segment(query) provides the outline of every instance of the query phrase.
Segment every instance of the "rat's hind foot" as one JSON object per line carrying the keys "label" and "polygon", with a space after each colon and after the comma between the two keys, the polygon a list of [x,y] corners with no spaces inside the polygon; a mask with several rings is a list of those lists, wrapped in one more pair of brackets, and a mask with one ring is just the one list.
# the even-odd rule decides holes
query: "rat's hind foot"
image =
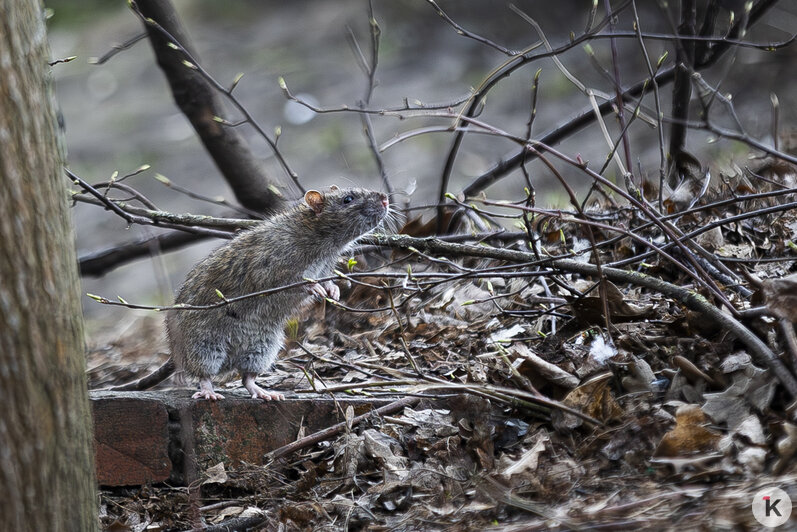
{"label": "rat's hind foot", "polygon": [[214,391],[212,383],[209,379],[203,379],[199,381],[200,390],[191,396],[194,399],[203,399],[215,401],[220,399],[224,399],[224,396]]}
{"label": "rat's hind foot", "polygon": [[284,400],[285,398],[283,394],[276,392],[272,392],[265,390],[257,385],[255,382],[255,374],[245,374],[242,379],[244,387],[250,392],[252,399],[277,400]]}
{"label": "rat's hind foot", "polygon": [[226,398],[224,396],[214,391],[200,390],[192,395],[192,399],[203,399],[215,401]]}

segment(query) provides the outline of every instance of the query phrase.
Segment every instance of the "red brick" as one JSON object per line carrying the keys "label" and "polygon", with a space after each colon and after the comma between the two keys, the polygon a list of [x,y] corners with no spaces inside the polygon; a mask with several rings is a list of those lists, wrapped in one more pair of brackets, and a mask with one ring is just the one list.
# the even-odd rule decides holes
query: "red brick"
{"label": "red brick", "polygon": [[157,399],[135,397],[138,394],[124,393],[111,394],[93,392],[91,401],[94,419],[95,458],[98,484],[110,486],[139,485],[151,482],[162,482],[169,478],[172,471],[172,465],[168,455],[169,444],[168,415],[166,406]]}
{"label": "red brick", "polygon": [[396,398],[346,398],[335,400],[325,395],[299,395],[283,401],[255,401],[241,393],[225,392],[227,398],[219,402],[192,400],[190,390],[152,392],[113,392],[93,391],[90,395],[94,413],[96,470],[99,484],[105,486],[122,486],[169,481],[172,485],[191,484],[208,468],[220,462],[232,470],[243,463],[263,464],[266,453],[296,440],[302,427],[306,436],[342,421],[341,413],[351,404],[357,416],[392,402]]}
{"label": "red brick", "polygon": [[[257,401],[247,398],[230,398],[218,402],[198,401],[191,406],[193,434],[197,468],[200,472],[220,462],[235,469],[242,462],[262,464],[264,454],[296,440],[302,425],[305,436],[343,421],[335,402],[327,397],[305,397],[289,398],[284,401]],[[356,416],[393,401],[390,399],[348,399],[338,401],[338,407],[345,409],[349,405],[354,406]]]}

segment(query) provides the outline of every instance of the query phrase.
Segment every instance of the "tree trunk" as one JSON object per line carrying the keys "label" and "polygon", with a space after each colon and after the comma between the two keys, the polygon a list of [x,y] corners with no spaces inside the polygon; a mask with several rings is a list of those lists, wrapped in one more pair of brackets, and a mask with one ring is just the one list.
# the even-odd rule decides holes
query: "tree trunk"
{"label": "tree trunk", "polygon": [[96,493],[90,413],[85,375],[84,342],[76,259],[57,120],[48,63],[49,55],[43,16],[43,7],[38,0],[0,0],[0,487],[0,530],[97,531]]}

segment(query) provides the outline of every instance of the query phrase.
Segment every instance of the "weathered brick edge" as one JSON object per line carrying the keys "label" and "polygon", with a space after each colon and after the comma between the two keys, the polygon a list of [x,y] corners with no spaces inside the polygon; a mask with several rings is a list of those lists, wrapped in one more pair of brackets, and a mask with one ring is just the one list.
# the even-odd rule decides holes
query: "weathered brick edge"
{"label": "weathered brick edge", "polygon": [[327,395],[294,394],[279,402],[254,401],[243,393],[225,391],[226,400],[216,402],[192,400],[190,390],[150,392],[123,392],[91,391],[90,395],[93,411],[97,480],[101,486],[127,486],[166,482],[172,485],[188,485],[209,467],[222,462],[229,468],[235,468],[243,462],[262,465],[265,453],[296,440],[300,430],[306,435],[342,421],[342,414],[348,406],[352,406],[357,416],[395,401],[399,397],[331,397]]}

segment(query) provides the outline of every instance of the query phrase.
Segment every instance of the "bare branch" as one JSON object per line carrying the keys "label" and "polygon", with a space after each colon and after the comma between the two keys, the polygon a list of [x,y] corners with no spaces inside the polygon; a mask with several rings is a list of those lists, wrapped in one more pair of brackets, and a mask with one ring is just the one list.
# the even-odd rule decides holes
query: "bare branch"
{"label": "bare branch", "polygon": [[[227,91],[220,84],[213,82],[195,59],[196,54],[190,51],[192,47],[169,0],[131,0],[130,5],[142,19],[158,62],[170,85],[176,103],[189,120],[219,169],[233,190],[241,205],[256,212],[272,212],[279,209],[283,202],[282,197],[272,185],[269,178],[241,135],[231,128],[226,127],[214,119],[225,115],[219,94]],[[248,114],[239,103],[237,109],[249,118]],[[296,175],[286,168],[291,178]]]}
{"label": "bare branch", "polygon": [[430,5],[445,22],[452,26],[456,32],[458,34],[486,45],[508,56],[515,56],[520,52],[513,50],[511,50],[492,41],[484,37],[468,31],[458,24],[445,13],[434,0],[426,0]]}
{"label": "bare branch", "polygon": [[98,58],[95,57],[89,58],[88,62],[92,64],[100,65],[105,63],[120,52],[130,48],[141,40],[147,37],[147,32],[143,32],[135,36],[120,44],[116,44],[112,46],[110,51]]}
{"label": "bare branch", "polygon": [[93,252],[79,257],[80,272],[81,276],[99,277],[121,265],[137,259],[151,256],[155,253],[162,253],[181,248],[187,245],[207,239],[210,235],[191,233],[180,231],[174,232],[143,239]]}
{"label": "bare branch", "polygon": [[[462,192],[466,196],[474,196],[507,175],[524,161],[528,162],[536,158],[520,150],[514,154],[498,162],[495,166],[472,181]],[[589,108],[581,112],[575,117],[539,138],[541,143],[551,146],[555,145],[592,122],[595,118],[593,111]],[[701,39],[717,43],[707,52],[705,57],[694,65],[696,71],[700,71],[714,64],[734,45],[744,26],[743,22],[737,22],[723,39]],[[675,74],[675,67],[669,67],[661,70],[652,80],[643,80],[622,91],[623,99],[638,97],[644,92],[651,81],[655,81],[659,86],[672,81]],[[541,54],[522,59],[505,69],[495,72],[482,84],[484,88],[475,95],[476,99],[482,98],[486,91],[499,81],[524,64],[547,54]],[[457,136],[450,150],[441,184],[441,203],[462,137]],[[751,26],[756,22],[772,7],[776,4],[778,0],[761,0],[755,4],[750,12],[746,25]],[[587,33],[553,52],[559,54],[588,39],[599,38],[591,33]],[[612,102],[607,101],[598,106],[602,115],[612,112]],[[606,19],[593,28],[594,34],[607,23]],[[475,109],[472,104],[467,113],[471,113]],[[796,37],[792,36],[786,43],[791,43]],[[635,32],[628,32],[632,35],[638,38]],[[627,5],[623,4],[615,12]],[[699,37],[691,40],[701,40]]]}

